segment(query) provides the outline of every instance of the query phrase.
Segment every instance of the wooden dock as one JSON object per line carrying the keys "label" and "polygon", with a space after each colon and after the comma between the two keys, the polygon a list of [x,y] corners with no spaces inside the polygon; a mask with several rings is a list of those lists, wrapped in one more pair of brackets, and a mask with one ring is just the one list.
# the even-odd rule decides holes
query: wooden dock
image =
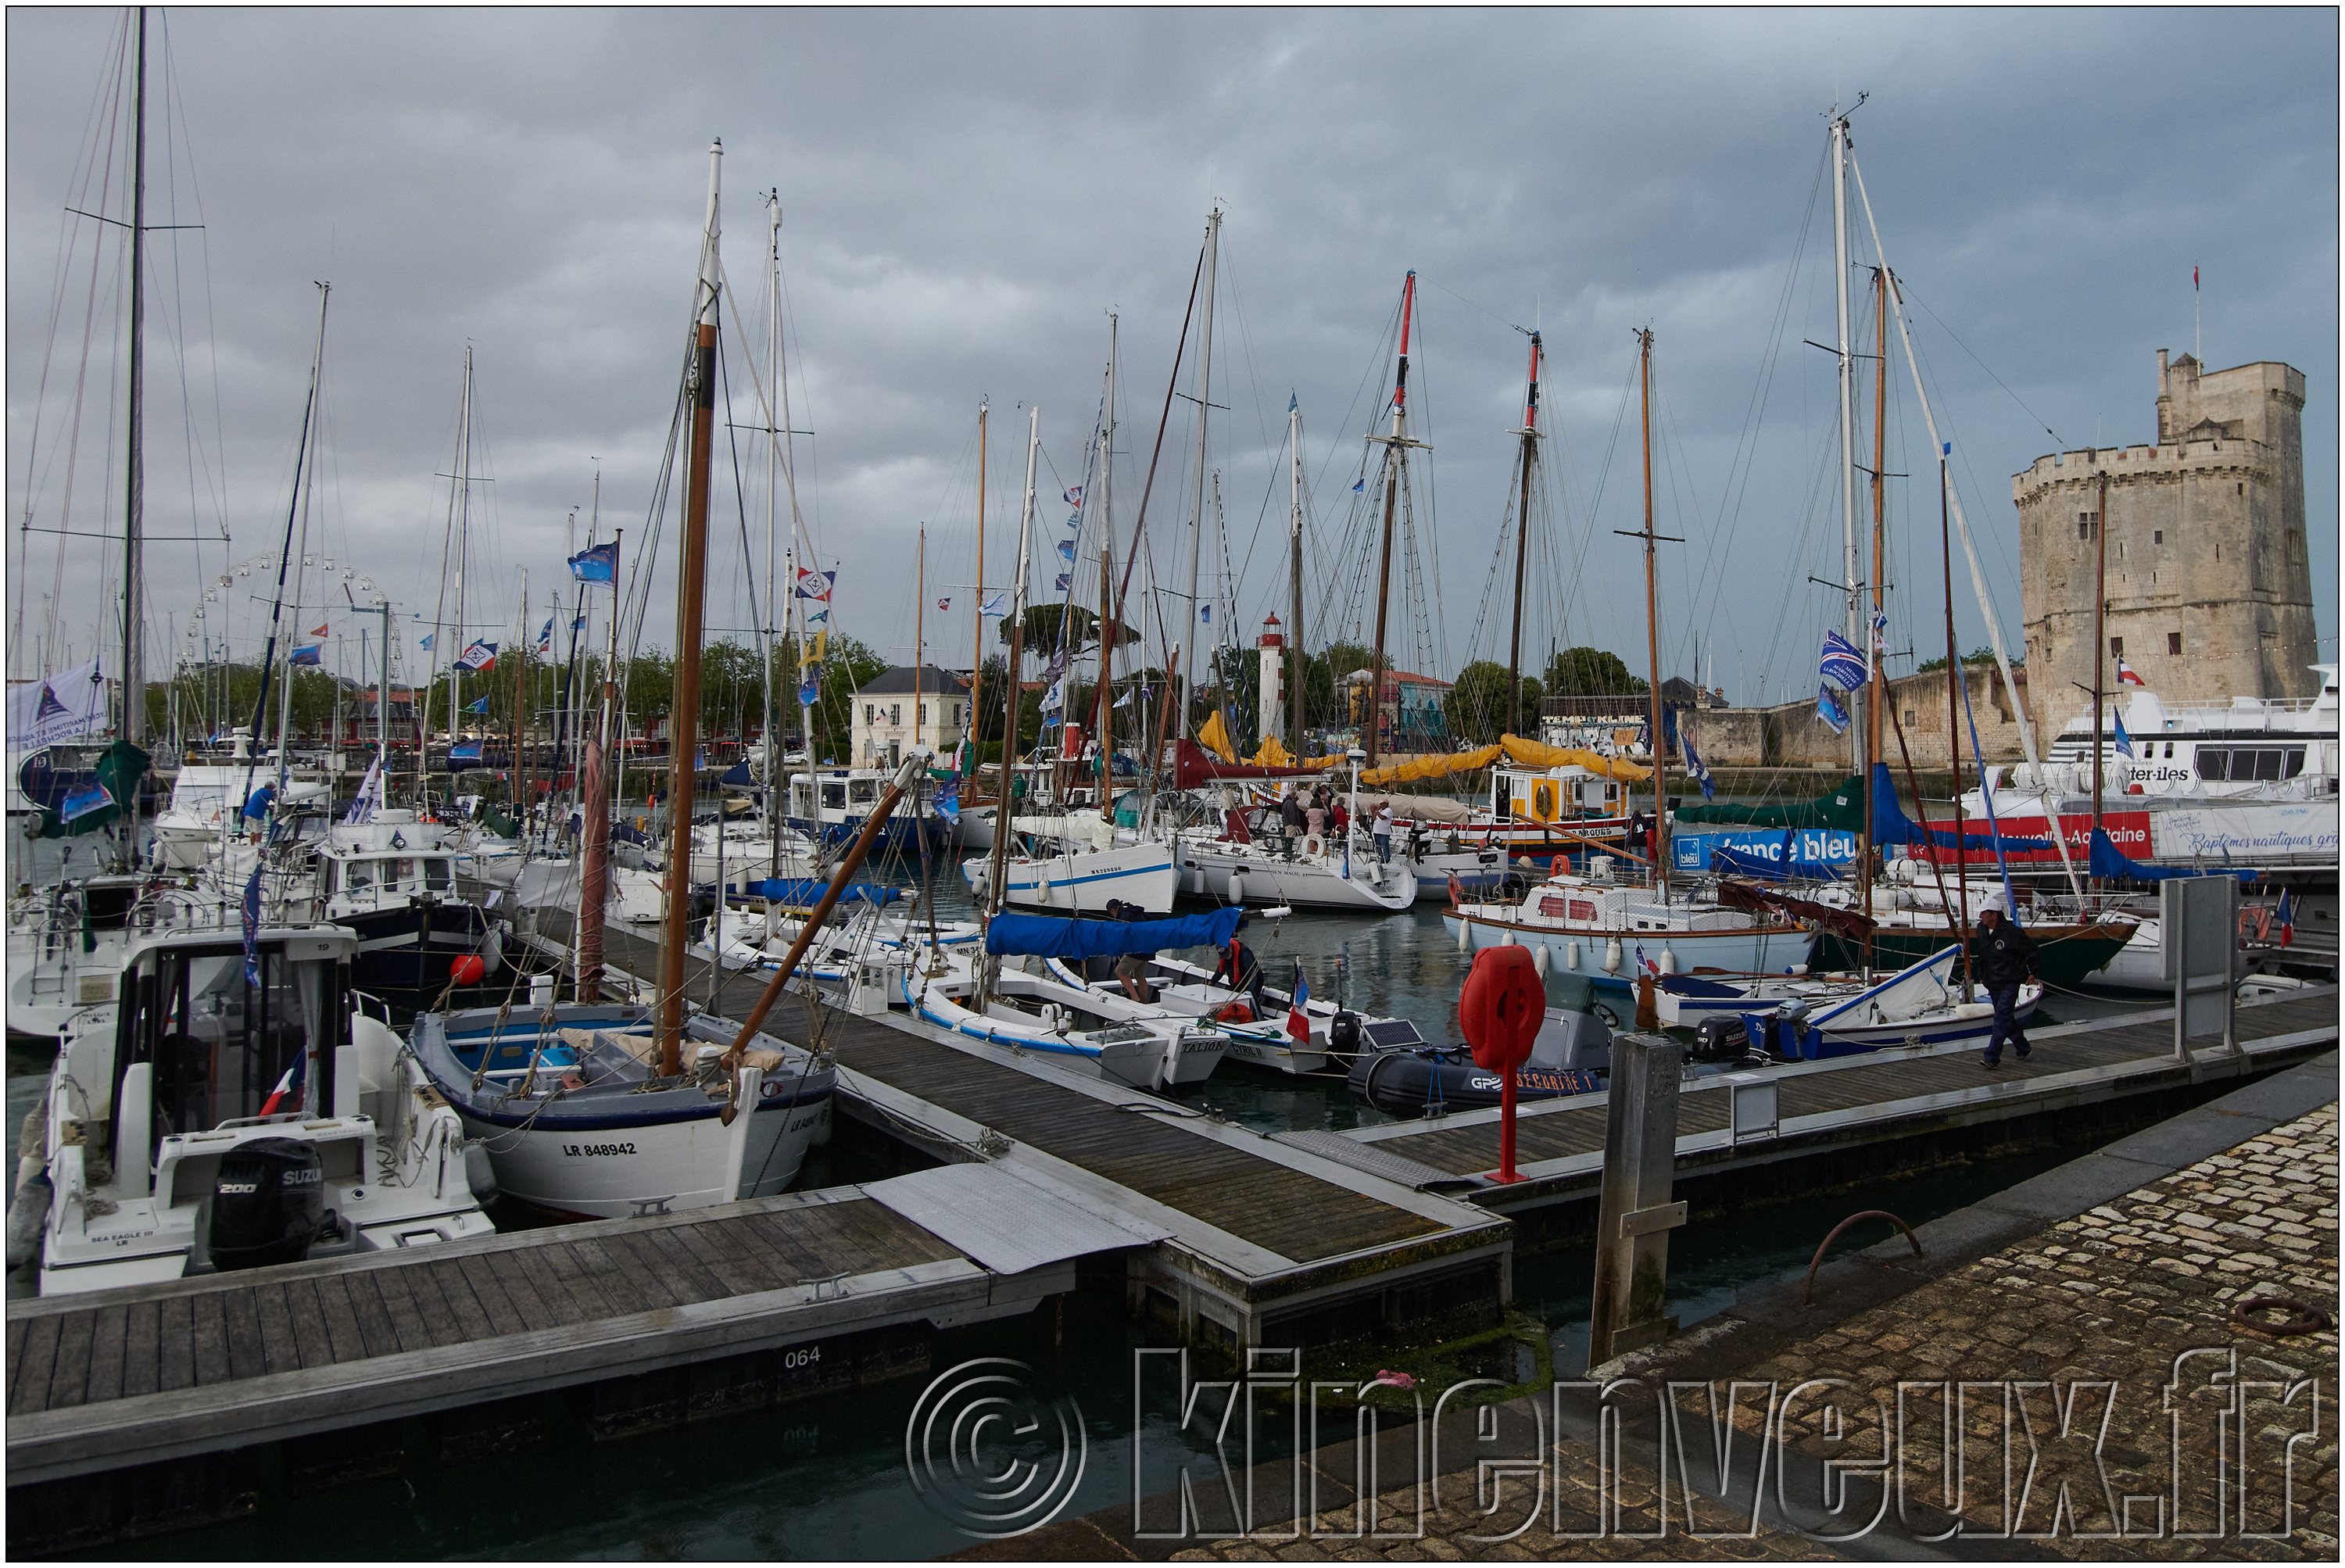
{"label": "wooden dock", "polygon": [[[1799,1065],[1769,1074],[1689,1078],[1680,1095],[1677,1167],[1680,1179],[1708,1175],[2266,1073],[2338,1046],[2340,988],[2330,986],[2240,1005],[2236,1012],[2238,1054],[2223,1051],[2219,1036],[2193,1039],[2188,1064],[2175,1057],[2171,1008],[2028,1031],[2035,1053],[2025,1061],[2006,1054],[1999,1069],[1985,1070],[1976,1045],[1890,1050]],[[1480,1110],[1335,1135],[1417,1168],[1425,1176],[1474,1184],[1470,1200],[1508,1215],[1595,1197],[1600,1183],[1609,1096],[1600,1094],[1527,1105],[1518,1109],[1517,1160],[1526,1182],[1503,1187],[1487,1179],[1498,1159],[1498,1111]]]}

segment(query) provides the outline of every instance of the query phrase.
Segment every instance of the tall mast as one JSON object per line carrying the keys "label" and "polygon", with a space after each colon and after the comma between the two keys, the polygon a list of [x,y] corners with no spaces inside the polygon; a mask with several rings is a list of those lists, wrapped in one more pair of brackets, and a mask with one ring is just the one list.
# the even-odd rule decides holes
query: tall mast
{"label": "tall mast", "polygon": [[1094,694],[1093,739],[1099,766],[1097,803],[1103,821],[1113,821],[1111,688],[1112,677],[1112,654],[1117,636],[1111,599],[1112,564],[1112,459],[1116,420],[1115,392],[1118,316],[1110,312],[1111,332],[1102,426],[1100,438],[1101,604],[1099,621],[1099,667]]}
{"label": "tall mast", "polygon": [[914,667],[915,682],[914,699],[915,729],[912,744],[917,748],[920,742],[922,725],[922,668],[924,657],[925,563],[925,523],[919,529],[916,560],[916,638]]}
{"label": "tall mast", "polygon": [[[143,249],[145,188],[147,8],[137,10],[137,25],[129,306],[128,398],[127,427],[123,708],[119,734],[133,746],[142,744],[145,737],[143,606]],[[130,812],[132,836],[136,836],[136,805]]]}
{"label": "tall mast", "polygon": [[[1949,728],[1949,763],[1952,778],[1956,884],[1960,900],[1960,931],[1965,934],[1971,930],[1961,779],[1961,700],[1964,674],[1956,648],[1951,573],[1948,464],[1950,444],[1941,443],[1939,457],[1942,523],[1942,563],[1945,590],[1945,641],[1948,678]],[[1967,942],[1964,942],[1964,1001],[1970,1000],[1971,962]]]}
{"label": "tall mast", "polygon": [[672,1078],[680,1072],[680,1040],[685,1016],[685,957],[689,938],[691,828],[705,595],[705,575],[717,338],[720,140],[711,145],[707,213],[701,255],[695,349],[687,391],[691,401],[690,449],[678,589],[675,670],[672,707],[668,841],[659,989],[661,1074]]}
{"label": "tall mast", "polygon": [[1648,617],[1650,687],[1649,717],[1654,797],[1655,835],[1649,848],[1653,856],[1652,879],[1666,901],[1668,890],[1668,817],[1666,809],[1661,687],[1658,652],[1656,565],[1650,432],[1650,368],[1654,335],[1650,329],[1639,331],[1640,431],[1644,504],[1645,583]]}
{"label": "tall mast", "polygon": [[[1844,539],[1845,632],[1853,645],[1863,634],[1860,624],[1853,397],[1855,361],[1852,350],[1846,190],[1848,118],[1835,111],[1831,123],[1834,229],[1839,412],[1842,463],[1842,503]],[[1855,770],[1865,773],[1866,732],[1862,723],[1850,727]]]}
{"label": "tall mast", "polygon": [[1508,673],[1509,713],[1508,733],[1521,734],[1521,680],[1520,663],[1523,601],[1527,564],[1527,548],[1533,473],[1536,458],[1538,398],[1542,339],[1536,330],[1530,333],[1529,367],[1520,461],[1521,474],[1518,522],[1518,545]]}
{"label": "tall mast", "polygon": [[1297,760],[1303,756],[1304,739],[1303,687],[1304,683],[1303,581],[1302,568],[1303,530],[1301,426],[1298,400],[1291,392],[1289,417],[1290,475],[1290,567],[1289,683],[1286,743],[1294,748]]}
{"label": "tall mast", "polygon": [[[1020,680],[1037,454],[1039,451],[1039,409],[1030,410],[1029,451],[1011,607],[1006,704],[1007,713],[990,871],[987,884],[987,919],[1001,911],[1007,854],[1013,830],[1010,762],[1018,748],[1020,700]],[[998,958],[989,958],[980,972],[980,1008],[981,1012]]]}
{"label": "tall mast", "polygon": [[577,952],[574,975],[574,1000],[589,1003],[599,1000],[603,971],[604,928],[608,889],[608,848],[612,799],[610,759],[616,754],[616,658],[620,598],[615,563],[624,529],[614,530],[614,579],[595,739],[582,750],[578,780],[582,824],[580,901],[576,928]]}
{"label": "tall mast", "polygon": [[1193,654],[1199,618],[1197,594],[1201,545],[1205,519],[1208,454],[1207,451],[1214,287],[1216,271],[1218,229],[1223,216],[1217,205],[1209,214],[1205,239],[1203,308],[1201,322],[1201,351],[1197,400],[1196,510],[1189,546],[1187,589],[1189,636],[1184,641],[1182,667],[1180,735],[1183,738],[1189,738],[1193,700]]}
{"label": "tall mast", "polygon": [[[1886,270],[1875,266],[1876,362],[1873,459],[1871,478],[1873,524],[1872,572],[1873,621],[1864,627],[1870,706],[1863,789],[1863,816],[1859,837],[1859,907],[1870,913],[1873,854],[1874,772],[1881,761],[1883,717],[1889,700],[1889,688],[1881,660],[1885,650],[1878,629],[1885,605],[1885,399],[1887,345]],[[1864,972],[1869,980],[1872,965],[1872,929],[1868,925],[1863,940]]]}
{"label": "tall mast", "polygon": [[[974,785],[981,731],[980,712],[983,623],[985,619],[983,583],[984,568],[984,529],[987,475],[987,436],[988,403],[981,397],[979,412],[980,472],[977,514],[977,566],[974,588],[975,610],[968,732],[970,784]],[[1005,809],[1008,801],[1007,773],[1008,750],[1005,747],[997,778],[1000,806]]]}
{"label": "tall mast", "polygon": [[[2104,632],[2106,596],[2106,505],[2109,477],[2105,467],[2099,476],[2098,496],[2093,524],[2096,545],[2096,594],[2093,633],[2095,651],[2093,693],[2094,707],[2093,737],[2092,831],[2096,834],[2102,830],[2104,779],[2102,739],[2106,641]],[[2057,833],[2056,816],[2053,820]]]}
{"label": "tall mast", "polygon": [[1372,769],[1377,760],[1396,506],[1408,442],[1406,436],[1406,394],[1416,272],[1411,269],[1405,280],[1395,394],[1392,400],[1389,433],[1383,440],[1387,448],[1386,462],[1386,484],[1384,505],[1375,639],[1370,668],[1371,680],[1366,723],[1366,761]]}
{"label": "tall mast", "polygon": [[[769,875],[778,877],[780,852],[777,803],[780,783],[776,766],[775,731],[777,712],[774,692],[773,635],[782,623],[775,605],[775,541],[779,481],[779,440],[769,434],[767,456],[765,626],[760,628],[764,669],[763,692],[764,759],[763,824],[769,849]],[[768,191],[769,233],[769,315],[767,385],[774,388],[779,402],[780,300],[778,243],[781,212],[777,187]]]}
{"label": "tall mast", "polygon": [[448,742],[452,755],[450,790],[453,795],[452,751],[458,738],[460,687],[459,661],[467,645],[464,635],[463,579],[468,541],[469,488],[469,448],[472,374],[472,350],[468,342],[464,354],[456,464],[452,483],[456,488],[455,648],[448,663]]}

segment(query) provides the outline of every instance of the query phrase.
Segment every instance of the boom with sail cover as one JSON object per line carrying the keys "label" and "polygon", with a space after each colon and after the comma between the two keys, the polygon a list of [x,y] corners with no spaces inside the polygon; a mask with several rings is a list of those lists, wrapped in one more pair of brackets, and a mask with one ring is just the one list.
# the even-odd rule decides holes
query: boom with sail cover
{"label": "boom with sail cover", "polygon": [[1232,906],[1202,915],[1154,921],[1131,921],[1063,918],[1004,912],[994,916],[987,927],[986,952],[1004,956],[1029,955],[1077,959],[1152,953],[1162,951],[1228,944],[1245,913],[1240,907]]}

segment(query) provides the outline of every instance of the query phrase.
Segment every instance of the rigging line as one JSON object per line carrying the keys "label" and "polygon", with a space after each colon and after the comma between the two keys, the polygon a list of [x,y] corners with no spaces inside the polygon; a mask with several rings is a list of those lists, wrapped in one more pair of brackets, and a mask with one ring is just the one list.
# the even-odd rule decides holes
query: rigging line
{"label": "rigging line", "polygon": [[1920,306],[1959,348],[1967,355],[2056,443],[2056,450],[2065,450],[2066,444],[2040,415],[1998,376],[1927,303],[1920,299],[1904,274],[1893,274],[1893,282],[1903,300]]}
{"label": "rigging line", "polygon": [[1495,311],[1450,288],[1437,280],[1427,278],[1420,273],[1420,282],[1431,282],[1433,286],[1456,298],[1509,330],[1518,330],[1515,324]]}
{"label": "rigging line", "polygon": [[[1143,555],[1150,555],[1144,529],[1148,505],[1178,384],[1179,377],[1204,261],[1204,247],[1202,241],[1187,304],[1149,468],[1134,524],[1133,539],[1118,586],[1113,617],[1119,627],[1126,623],[1130,585],[1134,565]],[[1168,694],[1170,689],[1169,653],[1166,671]],[[1149,582],[1153,585],[1153,565],[1152,557]],[[1010,738],[1014,749],[1015,736]]]}

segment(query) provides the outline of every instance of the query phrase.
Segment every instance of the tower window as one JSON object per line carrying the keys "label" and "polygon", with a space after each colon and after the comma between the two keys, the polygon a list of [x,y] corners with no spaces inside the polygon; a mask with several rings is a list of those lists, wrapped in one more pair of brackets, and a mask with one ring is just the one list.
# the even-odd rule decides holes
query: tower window
{"label": "tower window", "polygon": [[2122,657],[2124,653],[2123,637],[2113,636],[2109,638],[2110,653],[2113,657]]}
{"label": "tower window", "polygon": [[2239,482],[2237,485],[2237,491],[2238,494],[2243,496],[2244,493],[2244,485],[2243,482]]}
{"label": "tower window", "polygon": [[2088,517],[2080,517],[2078,524],[2078,539],[2086,540],[2091,537],[2091,524]]}
{"label": "tower window", "polygon": [[2154,545],[2163,545],[2163,533],[2162,529],[2153,531],[2153,541]]}
{"label": "tower window", "polygon": [[2170,657],[2179,657],[2183,650],[2182,634],[2178,631],[2167,634],[2167,650]]}

